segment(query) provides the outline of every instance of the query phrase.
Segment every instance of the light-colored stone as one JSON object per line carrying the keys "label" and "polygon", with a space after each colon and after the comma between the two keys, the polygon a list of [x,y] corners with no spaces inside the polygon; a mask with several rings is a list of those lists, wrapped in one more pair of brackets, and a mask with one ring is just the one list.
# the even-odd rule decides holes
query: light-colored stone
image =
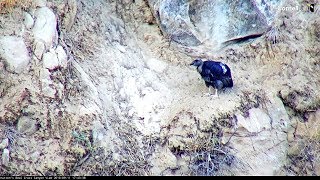
{"label": "light-colored stone", "polygon": [[237,115],[238,123],[238,127],[242,127],[246,129],[249,132],[260,132],[263,130],[270,129],[271,127],[271,120],[270,118],[265,112],[258,108],[254,108],[249,110],[249,118],[244,118],[241,114]]}
{"label": "light-colored stone", "polygon": [[60,83],[56,84],[55,89],[56,87],[56,92],[58,93],[56,93],[59,98],[63,98],[64,85],[63,84],[59,82]]}
{"label": "light-colored stone", "polygon": [[300,138],[308,137],[308,138],[312,139],[319,140],[320,136],[320,110],[317,111],[313,113],[311,113],[307,121],[303,123],[304,122],[297,122],[297,126],[296,128],[295,135]]}
{"label": "light-colored stone", "polygon": [[114,151],[112,144],[115,140],[116,136],[115,137],[114,131],[111,127],[107,129],[100,121],[95,121],[93,122],[92,133],[93,141],[93,145],[97,147],[104,147],[102,148],[106,151]]}
{"label": "light-colored stone", "polygon": [[301,153],[302,153],[303,148],[304,150],[305,144],[303,142],[299,141],[297,142],[290,143],[292,144],[288,147],[288,151],[287,153],[289,157],[292,156],[297,156]]}
{"label": "light-colored stone", "polygon": [[59,61],[57,56],[54,50],[52,49],[50,49],[50,51],[44,54],[43,55],[43,59],[42,57],[43,63],[43,67],[49,70],[53,70],[59,67]]}
{"label": "light-colored stone", "polygon": [[0,72],[4,71],[5,70],[5,66],[3,62],[0,62]]}
{"label": "light-colored stone", "polygon": [[317,163],[313,163],[315,164],[315,169],[314,167],[315,171],[315,174],[318,176],[320,176],[320,160],[319,159],[315,162]]}
{"label": "light-colored stone", "polygon": [[56,44],[58,38],[57,33],[56,27],[57,23],[56,17],[52,10],[47,7],[41,7],[35,11],[35,16],[36,20],[33,29],[32,29],[35,40],[41,41],[45,42],[45,45],[46,49],[50,49],[55,42]]}
{"label": "light-colored stone", "polygon": [[56,90],[51,86],[53,86],[53,82],[50,77],[50,73],[48,69],[42,69],[40,72],[40,76],[42,88],[42,92],[44,96],[52,98],[55,98]]}
{"label": "light-colored stone", "polygon": [[0,145],[0,150],[5,149],[7,146],[8,148],[9,142],[8,138],[4,138],[6,139],[3,139]]}
{"label": "light-colored stone", "polygon": [[158,147],[157,152],[156,151],[151,159],[151,164],[156,164],[159,166],[153,166],[153,168],[151,170],[153,174],[160,174],[165,170],[169,168],[175,168],[177,165],[177,159],[173,153],[172,155],[172,153],[168,148]]}
{"label": "light-colored stone", "polygon": [[[258,108],[253,108],[249,110],[249,117],[244,117],[241,115],[237,115],[237,127],[236,132],[237,136],[231,136],[232,132],[225,133],[224,142],[229,140],[235,155],[237,159],[241,162],[246,162],[243,165],[247,172],[244,173],[247,175],[273,175],[284,165],[285,165],[287,141],[287,136],[282,129],[274,128],[276,129],[271,128],[271,119],[267,113],[263,110]],[[243,172],[236,172],[240,169],[235,169],[235,174],[243,174]],[[283,114],[279,113],[279,118],[278,116],[274,116],[275,119],[279,119]]]}
{"label": "light-colored stone", "polygon": [[[294,128],[290,128],[290,130],[288,130],[287,137],[287,139],[289,143],[294,141],[295,139]],[[292,129],[294,130],[291,130]]]}
{"label": "light-colored stone", "polygon": [[42,82],[45,81],[49,84],[52,84],[53,83],[50,77],[51,74],[50,73],[48,69],[42,68],[40,72],[40,78]]}
{"label": "light-colored stone", "polygon": [[25,133],[23,134],[31,135],[37,131],[36,122],[36,121],[28,117],[24,116],[23,116],[21,117],[20,117],[17,124],[17,128],[20,133]]}
{"label": "light-colored stone", "polygon": [[33,0],[34,5],[37,7],[45,7],[47,5],[47,1],[45,0]]}
{"label": "light-colored stone", "polygon": [[60,67],[66,68],[67,66],[68,61],[67,60],[67,56],[62,46],[59,46],[55,49],[50,49],[50,51],[43,54],[43,59],[42,57],[43,63],[43,67],[50,70],[54,70]]}
{"label": "light-colored stone", "polygon": [[2,165],[7,166],[9,165],[10,157],[10,153],[8,149],[4,149],[2,153]]}
{"label": "light-colored stone", "polygon": [[46,49],[45,42],[41,40],[35,40],[33,43],[33,51],[35,56],[40,60],[42,59],[43,53],[44,53]]}
{"label": "light-colored stone", "polygon": [[30,14],[26,12],[24,12],[24,24],[26,28],[30,30],[33,26],[34,24],[34,20]]}
{"label": "light-colored stone", "polygon": [[306,125],[306,123],[300,122],[299,121],[295,124],[297,124],[295,131],[295,136],[298,138],[303,138],[303,137],[308,135],[308,129]]}
{"label": "light-colored stone", "polygon": [[52,88],[46,84],[47,85],[43,87],[42,92],[45,97],[54,98],[55,98],[56,90]]}
{"label": "light-colored stone", "polygon": [[237,160],[240,164],[244,162],[242,169],[246,169],[246,172],[241,172],[241,170],[237,168],[231,170],[236,174],[249,175],[274,175],[274,173],[280,169],[285,165],[287,156],[287,150],[286,152],[287,145],[286,138],[286,134],[283,132],[273,130],[271,131],[263,131],[257,134],[251,134],[241,135],[240,137],[236,136],[232,137],[229,145],[233,148],[232,152],[235,156]]}
{"label": "light-colored stone", "polygon": [[268,114],[270,117],[272,121],[272,127],[274,128],[278,128],[284,130],[286,130],[288,127],[288,123],[290,122],[289,117],[282,101],[282,100],[273,93],[273,95],[269,95],[269,104],[268,102],[266,106],[267,106]]}
{"label": "light-colored stone", "polygon": [[308,128],[309,129],[308,134],[311,139],[314,139],[319,141],[320,137],[320,110],[315,111],[317,112],[312,113],[308,119],[308,120],[306,124],[306,125]]}
{"label": "light-colored stone", "polygon": [[20,73],[26,69],[29,63],[30,59],[29,53],[25,44],[22,38],[13,36],[4,36],[0,37],[0,57],[2,57],[7,65],[7,70],[11,72],[18,73]]}
{"label": "light-colored stone", "polygon": [[40,152],[39,151],[35,151],[35,152],[31,154],[30,158],[33,163],[37,161],[38,160],[40,156]]}
{"label": "light-colored stone", "polygon": [[118,50],[122,53],[125,53],[126,51],[126,50],[125,46],[123,46],[119,44],[116,45],[117,49]]}
{"label": "light-colored stone", "polygon": [[198,46],[204,41],[212,43],[212,47],[210,51],[214,51],[225,45],[226,41],[251,34],[261,33],[266,31],[273,21],[277,12],[277,8],[265,8],[271,6],[280,6],[283,1],[264,0],[264,1],[259,0],[247,1],[241,3],[241,9],[238,2],[228,2],[220,0],[214,1],[198,1],[176,0],[149,0],[149,5],[159,23],[159,26],[162,31],[175,42],[190,48]]}
{"label": "light-colored stone", "polygon": [[99,121],[95,121],[94,123],[93,121],[93,127],[92,131],[93,143],[97,145],[100,145],[107,133],[106,129],[104,127]]}
{"label": "light-colored stone", "polygon": [[67,67],[68,59],[67,55],[65,51],[62,46],[58,45],[55,51],[56,51],[57,57],[59,62],[59,66],[64,67],[62,68],[66,68]]}

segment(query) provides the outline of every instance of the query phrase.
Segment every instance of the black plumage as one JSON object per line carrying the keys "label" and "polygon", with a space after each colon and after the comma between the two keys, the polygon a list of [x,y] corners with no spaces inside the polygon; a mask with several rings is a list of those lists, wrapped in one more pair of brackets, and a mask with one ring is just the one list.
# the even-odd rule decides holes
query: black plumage
{"label": "black plumage", "polygon": [[217,95],[217,91],[226,87],[233,87],[233,82],[230,68],[225,64],[221,62],[213,61],[212,60],[204,61],[197,59],[190,64],[191,65],[196,66],[197,70],[200,74],[206,85],[209,89],[209,93],[211,93],[210,91],[210,87],[212,87],[216,89],[216,91],[215,95]]}

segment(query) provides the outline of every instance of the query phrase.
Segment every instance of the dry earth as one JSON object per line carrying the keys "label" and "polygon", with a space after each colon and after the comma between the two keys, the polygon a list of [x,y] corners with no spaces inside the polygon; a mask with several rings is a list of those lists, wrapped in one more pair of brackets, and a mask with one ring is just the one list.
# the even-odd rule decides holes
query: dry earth
{"label": "dry earth", "polygon": [[[319,14],[305,11],[294,12],[288,11],[279,13],[273,25],[277,29],[247,42],[228,46],[217,52],[209,52],[209,47],[196,49],[179,45],[162,33],[146,0],[78,0],[54,1],[36,0],[23,8],[16,7],[7,12],[0,14],[0,142],[1,158],[0,175],[203,175],[320,175],[320,132],[319,128],[320,116],[320,21]],[[205,95],[208,91],[196,70],[189,66],[190,62],[198,57],[218,60],[228,64],[232,71],[235,87],[219,92],[218,99]],[[309,1],[288,1],[285,5],[302,6]],[[278,43],[272,44],[272,40],[276,37]]]}

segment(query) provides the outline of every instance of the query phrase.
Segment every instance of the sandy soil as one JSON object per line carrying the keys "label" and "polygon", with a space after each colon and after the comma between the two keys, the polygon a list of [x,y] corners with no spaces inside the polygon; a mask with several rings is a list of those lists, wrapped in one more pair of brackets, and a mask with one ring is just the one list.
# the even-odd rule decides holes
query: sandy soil
{"label": "sandy soil", "polygon": [[[0,66],[0,141],[9,138],[10,163],[6,166],[1,165],[1,175],[210,175],[277,174],[318,173],[317,167],[311,165],[310,171],[289,170],[291,166],[286,163],[288,149],[304,136],[292,138],[298,123],[310,119],[320,122],[317,111],[320,106],[320,58],[320,19],[314,14],[303,12],[295,14],[288,12],[279,14],[275,23],[279,30],[276,35],[279,39],[278,44],[272,44],[266,35],[253,41],[225,48],[219,53],[212,53],[201,49],[196,52],[189,52],[162,35],[146,2],[141,0],[131,1],[92,0],[86,1],[60,0],[45,3],[56,15],[59,28],[58,44],[62,46],[68,57],[68,67],[50,71],[50,77],[57,92],[53,98],[44,96],[41,69],[43,62],[35,57],[34,43],[32,33],[22,24],[23,12],[17,8],[10,13],[0,15],[1,28],[0,35],[12,35],[24,38],[32,60],[26,71],[21,74],[13,74],[5,70],[5,65]],[[234,88],[221,91],[217,99],[206,95],[208,91],[196,70],[190,67],[189,63],[196,57],[202,57],[218,60],[228,64],[231,69],[235,84]],[[254,113],[258,122],[262,122],[264,116],[270,121],[261,134],[252,132],[248,138],[246,126],[240,127],[239,118],[254,121]],[[276,114],[278,108],[285,113],[287,119],[280,119],[284,114]],[[286,127],[276,128],[279,123],[285,123]],[[22,117],[27,118],[27,123],[23,124]],[[260,155],[270,153],[270,158]],[[318,143],[312,147],[318,151]],[[315,162],[319,162],[319,157],[315,157]],[[31,12],[33,8],[25,10]]]}

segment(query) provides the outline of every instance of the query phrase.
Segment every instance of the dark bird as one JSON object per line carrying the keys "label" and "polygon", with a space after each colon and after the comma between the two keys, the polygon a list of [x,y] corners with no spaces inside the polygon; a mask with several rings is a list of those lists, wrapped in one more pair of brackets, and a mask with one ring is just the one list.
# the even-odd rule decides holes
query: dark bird
{"label": "dark bird", "polygon": [[217,91],[226,87],[233,87],[233,82],[230,68],[225,64],[221,62],[211,61],[212,60],[205,61],[199,60],[201,59],[195,59],[190,65],[197,67],[197,70],[200,74],[202,78],[205,82],[205,84],[209,89],[209,94],[211,94],[210,86],[211,87],[215,89],[215,96],[218,96]]}

